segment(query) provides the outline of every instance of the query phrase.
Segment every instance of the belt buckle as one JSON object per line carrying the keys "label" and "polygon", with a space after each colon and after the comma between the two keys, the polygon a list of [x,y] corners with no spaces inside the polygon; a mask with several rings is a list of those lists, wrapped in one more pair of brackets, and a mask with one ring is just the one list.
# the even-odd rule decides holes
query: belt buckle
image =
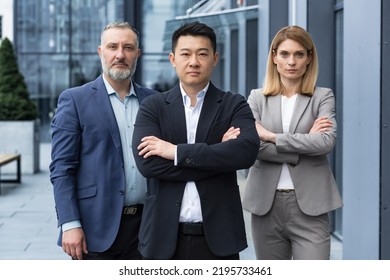
{"label": "belt buckle", "polygon": [[135,215],[137,211],[137,207],[131,206],[127,207],[124,207],[123,212],[123,214],[128,215]]}

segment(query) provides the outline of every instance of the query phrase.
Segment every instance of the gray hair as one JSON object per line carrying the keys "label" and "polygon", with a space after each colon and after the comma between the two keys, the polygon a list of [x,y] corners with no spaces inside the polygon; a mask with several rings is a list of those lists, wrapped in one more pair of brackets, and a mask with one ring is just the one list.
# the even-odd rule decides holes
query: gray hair
{"label": "gray hair", "polygon": [[105,31],[112,28],[127,29],[129,29],[135,33],[137,38],[137,45],[139,45],[139,33],[137,29],[132,25],[127,22],[113,22],[108,24],[107,24],[104,28],[101,34],[101,40],[102,42],[102,38]]}

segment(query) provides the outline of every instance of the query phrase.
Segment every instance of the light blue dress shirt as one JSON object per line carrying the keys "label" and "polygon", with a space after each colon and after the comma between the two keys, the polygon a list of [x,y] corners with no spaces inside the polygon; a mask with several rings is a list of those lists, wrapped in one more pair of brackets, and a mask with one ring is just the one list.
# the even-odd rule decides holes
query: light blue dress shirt
{"label": "light blue dress shirt", "polygon": [[126,180],[125,201],[124,205],[144,204],[146,189],[146,178],[144,178],[138,170],[132,152],[132,145],[133,129],[136,117],[139,107],[139,102],[132,83],[131,84],[130,93],[126,95],[124,100],[122,101],[119,96],[104,78],[104,82],[106,86],[119,129],[122,147]]}

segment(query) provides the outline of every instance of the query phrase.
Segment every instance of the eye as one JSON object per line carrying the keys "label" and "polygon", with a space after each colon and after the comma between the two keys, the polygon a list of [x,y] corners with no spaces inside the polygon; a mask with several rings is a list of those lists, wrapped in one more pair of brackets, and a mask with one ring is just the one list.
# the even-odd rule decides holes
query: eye
{"label": "eye", "polygon": [[289,56],[289,53],[285,51],[282,51],[278,54],[281,56],[285,58]]}
{"label": "eye", "polygon": [[134,51],[135,49],[135,47],[131,46],[126,46],[123,48],[127,51]]}
{"label": "eye", "polygon": [[305,53],[303,52],[298,52],[294,55],[299,58],[303,58],[305,55]]}

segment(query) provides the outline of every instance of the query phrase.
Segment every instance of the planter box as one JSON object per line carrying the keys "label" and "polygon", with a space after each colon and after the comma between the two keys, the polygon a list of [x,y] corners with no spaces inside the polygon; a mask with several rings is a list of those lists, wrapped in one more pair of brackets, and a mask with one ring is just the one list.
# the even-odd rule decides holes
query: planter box
{"label": "planter box", "polygon": [[[21,172],[25,174],[32,174],[39,171],[40,143],[39,120],[31,121],[0,121],[0,153],[17,153],[21,154]],[[2,174],[15,173],[15,167],[10,164],[2,168]]]}

